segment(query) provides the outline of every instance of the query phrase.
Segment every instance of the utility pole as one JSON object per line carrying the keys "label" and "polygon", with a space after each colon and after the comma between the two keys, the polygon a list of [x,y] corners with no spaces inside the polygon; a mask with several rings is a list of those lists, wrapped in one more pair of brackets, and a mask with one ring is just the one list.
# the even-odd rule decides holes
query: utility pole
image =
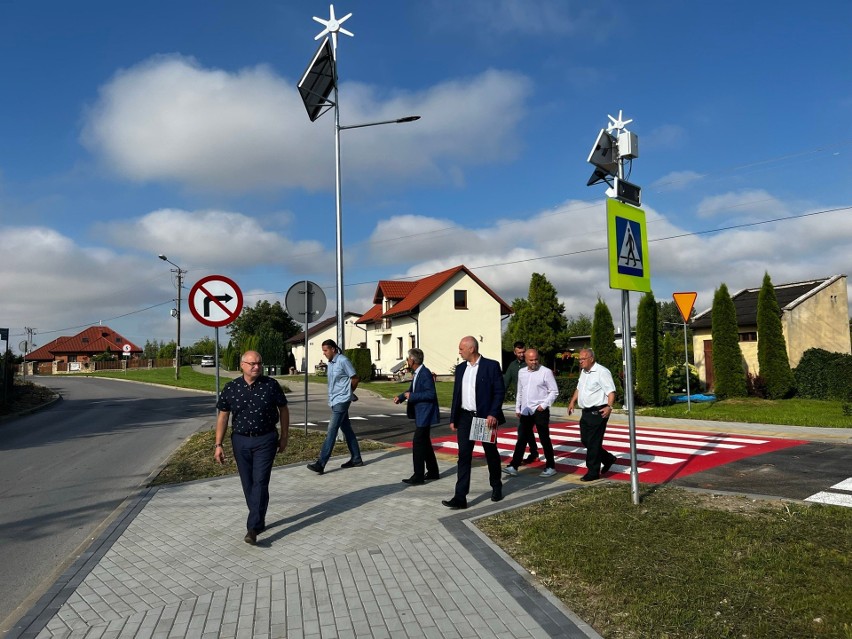
{"label": "utility pole", "polygon": [[177,381],[180,377],[180,354],[181,300],[182,278],[187,271],[182,269],[176,264],[168,259],[164,254],[159,254],[158,258],[176,267],[170,271],[176,274],[177,292],[177,299],[176,297],[177,307],[171,312],[177,321],[176,351],[175,354],[175,378]]}

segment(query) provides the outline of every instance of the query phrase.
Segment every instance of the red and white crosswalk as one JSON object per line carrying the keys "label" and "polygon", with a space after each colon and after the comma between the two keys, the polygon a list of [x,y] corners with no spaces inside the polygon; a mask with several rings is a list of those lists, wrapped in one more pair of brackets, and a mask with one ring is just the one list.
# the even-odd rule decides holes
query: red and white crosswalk
{"label": "red and white crosswalk", "polygon": [[[640,482],[661,483],[748,457],[800,445],[805,441],[750,436],[737,434],[679,431],[648,428],[636,428],[637,464]],[[585,449],[581,444],[578,422],[564,422],[550,425],[557,472],[585,474]],[[607,429],[603,447],[618,458],[606,477],[618,480],[629,480],[630,466],[629,427],[610,424]],[[515,428],[501,428],[498,434],[497,446],[505,462],[510,461],[517,439]],[[433,438],[433,446],[438,453],[457,454],[458,446],[454,436]],[[474,456],[485,457],[481,446],[477,445],[474,450]],[[543,450],[539,443],[539,453],[543,461]],[[544,466],[542,461],[532,466]]]}

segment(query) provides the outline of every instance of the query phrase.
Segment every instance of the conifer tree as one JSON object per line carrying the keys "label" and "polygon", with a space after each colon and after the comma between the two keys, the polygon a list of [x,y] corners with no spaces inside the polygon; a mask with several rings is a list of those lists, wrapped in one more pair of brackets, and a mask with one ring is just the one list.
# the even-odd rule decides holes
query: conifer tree
{"label": "conifer tree", "polygon": [[559,302],[556,289],[543,274],[533,273],[531,277],[527,300],[515,300],[513,307],[515,313],[510,320],[503,342],[505,350],[511,350],[511,346],[516,340],[525,342],[530,347],[537,348],[544,362],[549,360],[564,338],[567,323],[564,314],[564,305]]}
{"label": "conifer tree", "polygon": [[714,380],[714,391],[718,399],[746,396],[746,383],[742,353],[740,349],[736,310],[726,286],[723,282],[715,292],[711,313],[712,326],[711,331]]}
{"label": "conifer tree", "polygon": [[[595,353],[597,362],[611,371],[616,386],[616,390],[619,400],[623,400],[623,386],[621,381],[622,365],[621,352],[615,344],[615,330],[612,317],[607,305],[602,299],[598,298],[594,311],[591,338],[591,346]],[[630,342],[629,337],[625,343],[629,346]]]}
{"label": "conifer tree", "polygon": [[637,402],[652,405],[663,405],[668,403],[668,396],[662,344],[657,313],[658,309],[653,293],[649,292],[640,299],[637,315],[636,336],[636,359],[634,363]]}
{"label": "conifer tree", "polygon": [[793,373],[790,367],[781,320],[781,312],[768,271],[765,275],[758,299],[757,318],[759,375],[764,379],[768,399],[781,399],[790,396],[794,390],[795,384]]}

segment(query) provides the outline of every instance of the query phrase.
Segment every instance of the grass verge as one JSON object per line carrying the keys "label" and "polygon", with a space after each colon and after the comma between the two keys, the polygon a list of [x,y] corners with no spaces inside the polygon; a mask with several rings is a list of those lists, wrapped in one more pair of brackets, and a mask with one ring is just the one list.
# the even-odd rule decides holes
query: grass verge
{"label": "grass verge", "polygon": [[667,487],[653,490],[638,507],[632,504],[628,485],[607,485],[572,491],[568,494],[477,521],[478,526],[561,600],[605,637],[686,639],[695,637],[769,639],[789,639],[795,637],[852,638],[852,508],[756,501],[741,497],[711,495]]}
{"label": "grass verge", "polygon": [[691,410],[687,411],[687,404],[677,404],[665,407],[641,408],[637,410],[637,414],[648,416],[736,422],[818,427],[843,428],[852,428],[852,415],[847,414],[848,406],[839,401],[830,401],[796,398],[784,400],[772,400],[756,398],[737,398],[720,401],[703,403],[692,403]]}
{"label": "grass verge", "polygon": [[[213,449],[215,441],[215,430],[206,430],[193,435],[169,458],[159,475],[150,483],[156,485],[179,483],[200,479],[225,476],[238,473],[228,437],[224,440],[226,463],[222,466],[213,461]],[[325,433],[310,431],[306,434],[302,428],[290,427],[288,446],[284,453],[276,456],[274,466],[280,466],[300,462],[308,462],[315,461],[325,438]],[[359,448],[364,452],[386,448],[386,445],[375,441],[359,439]],[[335,444],[333,455],[343,455],[349,451],[343,442]]]}

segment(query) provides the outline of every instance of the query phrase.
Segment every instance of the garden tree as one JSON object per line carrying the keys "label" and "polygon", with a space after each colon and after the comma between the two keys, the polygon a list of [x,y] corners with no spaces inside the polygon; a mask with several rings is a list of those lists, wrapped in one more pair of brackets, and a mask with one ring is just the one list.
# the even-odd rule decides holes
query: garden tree
{"label": "garden tree", "polygon": [[577,316],[571,315],[567,317],[566,324],[566,333],[568,338],[586,335],[591,335],[592,329],[592,319],[588,314],[582,313]]}
{"label": "garden tree", "polygon": [[162,343],[155,340],[151,341],[147,340],[143,349],[142,358],[147,359],[154,359],[158,357],[159,352],[162,347]]}
{"label": "garden tree", "polygon": [[302,330],[299,325],[293,320],[278,301],[273,304],[266,300],[256,302],[254,307],[244,307],[241,313],[228,327],[228,333],[235,343],[242,345],[246,337],[252,335],[257,335],[265,328],[280,333],[285,341]]}
{"label": "garden tree", "polygon": [[591,337],[591,346],[595,353],[597,362],[611,371],[616,387],[616,392],[619,398],[623,398],[623,386],[621,381],[622,365],[621,351],[615,344],[615,331],[612,316],[606,303],[599,297],[594,310]]}
{"label": "garden tree", "polygon": [[157,358],[161,359],[174,358],[176,350],[176,344],[174,340],[167,343],[165,342],[160,342],[160,347],[157,353]]}
{"label": "garden tree", "polygon": [[110,361],[114,361],[117,359],[117,355],[108,348],[104,352],[95,355],[91,357],[91,361],[101,362]]}
{"label": "garden tree", "polygon": [[256,348],[251,350],[257,350],[260,354],[264,364],[283,366],[286,361],[286,352],[284,339],[280,333],[265,327],[260,332],[257,336],[257,344]]}
{"label": "garden tree", "polygon": [[[565,307],[558,300],[557,291],[543,274],[532,273],[526,303],[514,307],[515,313],[507,328],[507,335],[512,330],[510,346],[517,340],[525,342],[528,347],[538,348],[543,361],[552,362],[553,353],[560,347],[565,335],[566,321],[564,315]],[[503,344],[507,343],[505,335]]]}
{"label": "garden tree", "polygon": [[[684,361],[684,341],[683,334],[684,326],[683,319],[675,301],[669,302],[658,302],[658,316],[660,324],[664,333],[673,333],[673,337],[671,353],[671,359],[665,359],[666,366],[670,366],[678,364],[683,365]],[[687,346],[690,362],[694,361],[692,350],[693,346],[692,341],[692,331],[687,326]],[[697,313],[693,307],[689,317],[691,318]]]}
{"label": "garden tree", "polygon": [[658,308],[653,293],[649,292],[641,297],[637,311],[635,376],[637,402],[658,406],[668,404],[667,377],[662,355],[661,333],[659,329],[657,312]]}
{"label": "garden tree", "polygon": [[740,347],[736,311],[726,285],[723,283],[715,292],[711,312],[712,325],[711,330],[714,383],[714,392],[719,399],[747,396],[746,383],[742,353]]}
{"label": "garden tree", "polygon": [[505,331],[502,337],[502,350],[509,352],[513,352],[513,346],[516,341],[526,341],[518,329],[519,316],[523,313],[523,309],[529,304],[525,298],[515,298],[512,303],[513,313],[509,320]]}
{"label": "garden tree", "polygon": [[239,370],[239,365],[240,353],[239,349],[235,347],[230,340],[220,356],[220,366],[221,366],[228,370]]}
{"label": "garden tree", "polygon": [[768,399],[780,399],[788,397],[794,392],[795,382],[789,363],[781,321],[781,312],[769,274],[766,272],[758,298],[757,315],[758,355],[759,375],[763,378]]}
{"label": "garden tree", "polygon": [[192,346],[188,348],[189,354],[196,355],[215,355],[216,349],[216,341],[209,337],[203,337],[195,342]]}

